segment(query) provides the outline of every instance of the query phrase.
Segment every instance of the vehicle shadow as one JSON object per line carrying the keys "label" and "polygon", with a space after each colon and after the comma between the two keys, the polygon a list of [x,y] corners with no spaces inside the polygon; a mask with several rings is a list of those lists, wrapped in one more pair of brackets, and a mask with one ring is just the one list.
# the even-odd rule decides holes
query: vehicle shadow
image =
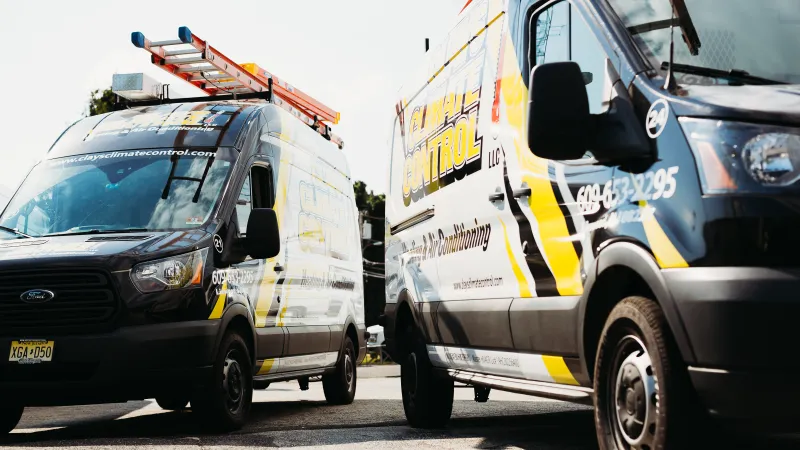
{"label": "vehicle shadow", "polygon": [[[61,408],[37,408],[32,415],[27,412],[20,426],[26,432],[14,433],[0,441],[0,446],[40,447],[89,445],[93,446],[122,445],[134,446],[215,444],[228,446],[275,445],[274,435],[290,435],[299,430],[326,434],[326,443],[355,444],[387,439],[387,431],[361,432],[365,429],[392,428],[388,433],[390,440],[415,440],[434,434],[444,439],[450,436],[477,438],[495,442],[499,439],[511,444],[510,437],[529,434],[526,430],[536,430],[535,440],[561,446],[565,438],[578,440],[582,446],[569,448],[592,448],[593,434],[591,414],[584,411],[546,412],[552,408],[540,410],[535,407],[529,411],[533,414],[502,415],[498,409],[514,402],[496,402],[496,408],[484,408],[485,415],[473,413],[475,402],[457,401],[454,407],[454,417],[448,429],[439,431],[415,430],[408,427],[402,411],[402,403],[397,400],[356,400],[353,405],[331,406],[323,401],[283,401],[254,403],[249,423],[240,431],[228,434],[213,434],[199,426],[190,411],[176,412],[157,411],[150,402],[132,402],[127,404]],[[146,413],[124,417],[146,406]],[[281,442],[280,446],[294,446],[289,442]],[[335,434],[325,430],[337,429]],[[582,428],[585,432],[575,433]]]}
{"label": "vehicle shadow", "polygon": [[[569,409],[558,403],[548,404],[529,401],[530,409],[515,408],[513,414],[503,414],[504,408],[523,402],[494,402],[478,405],[470,401],[456,401],[454,407],[454,417],[445,430],[421,430],[408,427],[399,400],[358,400],[351,405],[331,406],[322,401],[271,401],[254,403],[250,422],[240,431],[228,434],[214,434],[199,426],[190,411],[176,412],[162,412],[149,402],[132,402],[127,404],[60,408],[39,408],[24,418],[21,425],[28,432],[14,433],[0,441],[0,446],[31,447],[77,446],[85,445],[98,446],[219,445],[228,447],[261,446],[298,447],[323,442],[327,445],[353,445],[383,442],[429,440],[468,439],[471,446],[478,448],[571,449],[597,449],[592,410]],[[798,440],[765,442],[739,440],[734,444],[721,444],[716,448],[737,449],[763,448],[779,450],[798,449]]]}

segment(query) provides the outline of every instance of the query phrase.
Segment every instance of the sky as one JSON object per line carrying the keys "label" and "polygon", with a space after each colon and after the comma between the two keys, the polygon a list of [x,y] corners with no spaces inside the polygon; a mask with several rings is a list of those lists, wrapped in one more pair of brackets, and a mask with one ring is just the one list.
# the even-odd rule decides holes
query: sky
{"label": "sky", "polygon": [[151,65],[148,53],[131,45],[130,32],[140,31],[151,40],[175,39],[180,26],[188,26],[192,32],[238,63],[254,62],[341,113],[341,122],[332,128],[343,140],[353,179],[366,182],[368,189],[380,193],[387,191],[388,144],[397,92],[425,60],[424,38],[430,38],[432,48],[439,44],[456,21],[457,15],[467,0],[312,0],[144,1],[126,2],[106,0],[33,1],[0,0],[0,46],[3,54],[0,71],[4,108],[0,108],[0,158],[0,193],[15,190],[33,165],[43,157],[62,131],[85,114],[91,90],[109,88],[113,74],[143,72],[162,83],[170,83],[171,97],[202,95],[199,90]]}

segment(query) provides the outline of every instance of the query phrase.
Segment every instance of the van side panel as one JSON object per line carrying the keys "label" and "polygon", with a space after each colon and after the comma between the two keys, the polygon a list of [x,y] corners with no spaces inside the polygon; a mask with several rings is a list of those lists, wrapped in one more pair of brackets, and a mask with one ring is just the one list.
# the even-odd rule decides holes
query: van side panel
{"label": "van side panel", "polygon": [[[363,330],[364,324],[363,274],[360,252],[360,234],[358,228],[358,215],[346,161],[340,150],[306,127],[287,127],[288,120],[295,121],[280,110],[267,114],[269,132],[261,138],[280,149],[280,164],[291,172],[286,184],[278,184],[278,195],[285,197],[287,214],[282,223],[283,256],[281,260],[283,281],[280,290],[280,302],[277,322],[288,330],[287,357],[325,353],[334,348],[338,351],[348,323],[352,323]],[[356,347],[364,347],[364,342],[355,342]],[[363,333],[359,333],[359,341],[363,341]]]}

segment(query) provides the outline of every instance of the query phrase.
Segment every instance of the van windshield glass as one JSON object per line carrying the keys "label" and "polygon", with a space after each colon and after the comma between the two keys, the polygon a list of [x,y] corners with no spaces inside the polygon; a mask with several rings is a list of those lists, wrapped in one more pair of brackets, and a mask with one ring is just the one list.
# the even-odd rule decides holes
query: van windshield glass
{"label": "van windshield glass", "polygon": [[[700,44],[694,56],[682,37],[682,29],[675,23],[675,76],[678,82],[684,84],[735,84],[800,83],[800,8],[797,0],[684,0],[689,18]],[[672,15],[672,5],[670,0],[608,0],[611,4],[642,50],[656,68],[664,70],[663,63],[669,61],[670,35],[670,26]],[[713,69],[726,72],[735,71],[736,76],[729,76],[702,69]],[[681,22],[686,24],[686,18],[681,15]]]}
{"label": "van windshield glass", "polygon": [[[218,150],[146,150],[98,153],[42,161],[33,169],[0,217],[0,227],[30,236],[81,233],[97,233],[119,231],[176,230],[199,227],[208,221],[217,204],[235,161],[237,153],[234,149],[222,148]],[[23,238],[18,234],[0,233],[0,239]]]}

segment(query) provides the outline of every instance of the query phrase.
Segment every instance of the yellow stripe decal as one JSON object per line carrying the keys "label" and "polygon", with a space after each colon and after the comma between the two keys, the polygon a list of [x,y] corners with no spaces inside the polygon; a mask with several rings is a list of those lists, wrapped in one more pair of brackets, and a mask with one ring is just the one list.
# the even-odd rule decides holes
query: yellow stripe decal
{"label": "yellow stripe decal", "polygon": [[[266,261],[264,265],[264,271],[259,288],[255,311],[256,320],[255,327],[260,328],[267,326],[267,317],[272,304],[277,277],[274,267],[281,255],[276,256],[278,257]],[[291,165],[285,154],[285,149],[282,145],[281,158],[278,167],[272,169],[278,171],[278,177],[276,197],[274,207],[279,225],[282,229],[287,199],[289,170],[291,170]],[[286,250],[282,248],[281,253]]]}
{"label": "yellow stripe decal", "polygon": [[222,288],[223,293],[219,295],[216,301],[214,308],[211,313],[208,319],[220,319],[224,310],[226,302],[227,296],[227,286],[228,288],[227,281],[223,283]]}
{"label": "yellow stripe decal", "polygon": [[259,370],[256,375],[264,375],[269,373],[273,366],[275,361],[275,359],[269,359],[263,361]]}
{"label": "yellow stripe decal", "polygon": [[532,154],[522,136],[526,135],[526,123],[528,91],[522,79],[517,63],[518,59],[509,37],[507,35],[502,70],[503,76],[501,86],[509,125],[518,132],[514,134],[514,143],[517,159],[525,175],[521,178],[531,188],[532,194],[529,199],[529,206],[537,223],[544,253],[556,283],[560,295],[579,295],[583,293],[583,287],[580,275],[580,262],[574,246],[569,239],[570,235],[565,217],[561,210],[555,195],[549,174],[547,161]]}
{"label": "yellow stripe decal", "polygon": [[556,383],[574,385],[580,385],[570,371],[562,357],[550,356],[541,356],[550,375]]}
{"label": "yellow stripe decal", "polygon": [[[683,268],[688,267],[688,264],[663,230],[653,214],[648,213],[642,222],[647,239],[659,265],[662,268]],[[643,201],[639,203],[641,208],[646,207],[647,203]]]}
{"label": "yellow stripe decal", "polygon": [[545,173],[540,176],[528,176],[522,177],[531,188],[532,193],[529,199],[529,206],[534,215],[539,227],[539,231],[542,241],[543,250],[546,255],[560,295],[580,295],[584,292],[580,273],[580,262],[573,243],[569,240],[570,236],[565,217],[561,210],[553,190],[554,188],[544,166]]}
{"label": "yellow stripe decal", "polygon": [[512,268],[519,285],[521,297],[525,298],[527,297],[531,297],[531,293],[529,285],[516,260],[511,247],[506,227],[501,218],[500,222],[504,232],[505,245]]}
{"label": "yellow stripe decal", "polygon": [[282,300],[283,307],[280,312],[278,322],[279,327],[285,326],[284,319],[288,309],[288,300],[289,294],[291,290],[291,279],[287,278],[283,285],[283,302]]}
{"label": "yellow stripe decal", "polygon": [[[655,216],[653,207],[649,207],[646,201],[640,200],[639,203],[643,226],[648,243],[656,258],[657,262],[661,268],[683,268],[688,267],[688,264],[666,234],[658,222]],[[643,197],[641,187],[634,176],[629,174],[638,199]]]}

